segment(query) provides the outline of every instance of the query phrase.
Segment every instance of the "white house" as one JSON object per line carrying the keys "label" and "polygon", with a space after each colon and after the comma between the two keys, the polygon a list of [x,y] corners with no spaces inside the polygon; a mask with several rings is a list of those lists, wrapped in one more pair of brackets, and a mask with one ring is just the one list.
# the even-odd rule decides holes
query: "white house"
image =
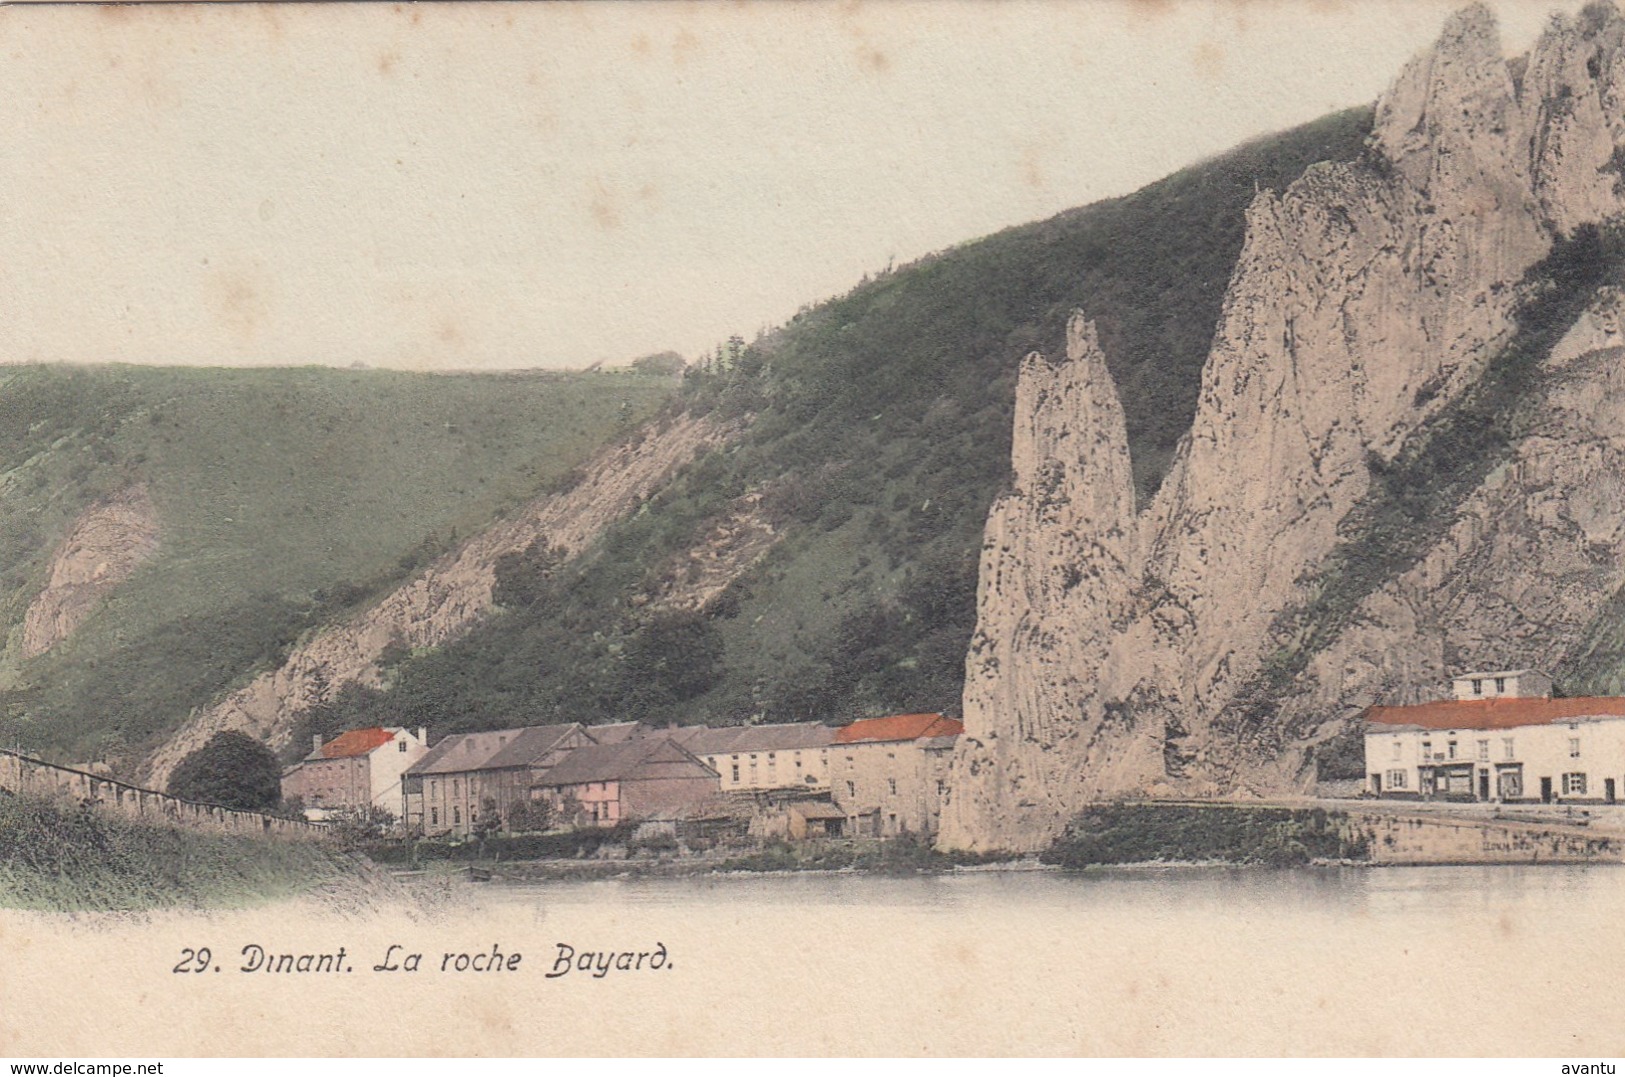
{"label": "white house", "polygon": [[405,728],[373,727],[348,731],[324,744],[319,736],[313,738],[313,751],[300,763],[285,773],[282,779],[283,798],[299,797],[305,805],[307,817],[324,819],[332,810],[370,805],[394,813],[401,805],[402,774],[427,753],[426,731],[420,728],[415,734]]}
{"label": "white house", "polygon": [[1625,697],[1551,698],[1551,679],[1535,670],[1467,674],[1452,681],[1455,698],[1414,705],[1369,708],[1365,714],[1366,791],[1382,797],[1521,803],[1614,803],[1625,788]]}
{"label": "white house", "polygon": [[1538,671],[1526,669],[1522,670],[1466,673],[1453,678],[1454,699],[1464,701],[1505,697],[1521,698],[1550,697],[1554,685],[1550,677]]}

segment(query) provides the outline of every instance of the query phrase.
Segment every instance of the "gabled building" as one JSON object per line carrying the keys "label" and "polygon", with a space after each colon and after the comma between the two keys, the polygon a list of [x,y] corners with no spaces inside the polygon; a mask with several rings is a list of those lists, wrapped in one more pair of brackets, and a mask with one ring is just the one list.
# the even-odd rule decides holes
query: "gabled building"
{"label": "gabled building", "polygon": [[829,790],[829,751],[838,729],[817,723],[785,723],[715,728],[700,726],[674,729],[667,733],[718,773],[722,792],[789,790],[820,792]]}
{"label": "gabled building", "polygon": [[1376,706],[1365,711],[1366,792],[1381,797],[1515,803],[1615,803],[1625,782],[1625,697],[1551,698],[1551,680],[1535,670],[1467,674],[1453,680],[1453,698],[1408,706]]}
{"label": "gabled building", "polygon": [[852,836],[887,837],[909,834],[927,837],[935,834],[946,789],[949,762],[964,725],[960,721],[932,713],[900,715],[857,721],[838,730],[828,753],[832,800],[846,815],[845,833]]}
{"label": "gabled building", "polygon": [[420,728],[415,735],[405,728],[371,727],[348,731],[325,743],[319,736],[313,738],[312,752],[282,775],[282,798],[300,798],[309,818],[323,819],[336,810],[371,806],[396,814],[401,808],[402,776],[427,753],[426,731]]}
{"label": "gabled building", "polygon": [[474,832],[484,815],[494,812],[501,821],[514,803],[527,799],[536,776],[563,758],[570,750],[594,742],[579,723],[569,723],[452,735],[440,741],[405,775],[402,788],[403,818],[409,828],[427,834],[465,836]]}
{"label": "gabled building", "polygon": [[672,738],[657,734],[612,744],[597,744],[575,749],[538,778],[532,788],[532,797],[546,801],[562,822],[609,827],[628,820],[670,815],[695,807],[720,791],[717,773]]}

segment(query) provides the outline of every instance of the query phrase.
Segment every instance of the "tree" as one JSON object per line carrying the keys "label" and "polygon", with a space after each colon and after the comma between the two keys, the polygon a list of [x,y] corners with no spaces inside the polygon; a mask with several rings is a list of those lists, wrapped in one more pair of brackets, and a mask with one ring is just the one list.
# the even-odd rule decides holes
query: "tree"
{"label": "tree", "polygon": [[552,804],[544,799],[520,800],[510,807],[507,822],[508,831],[515,833],[542,833],[548,831],[554,824]]}
{"label": "tree", "polygon": [[697,697],[712,688],[721,675],[724,644],[720,633],[702,613],[680,610],[657,614],[628,641],[623,660],[623,695],[651,702],[667,701],[681,703]]}
{"label": "tree", "polygon": [[493,797],[486,797],[481,802],[479,810],[479,816],[472,829],[475,837],[482,842],[496,834],[502,828],[502,822],[497,803]]}
{"label": "tree", "polygon": [[228,731],[216,734],[202,747],[186,756],[172,773],[167,786],[168,794],[184,799],[244,810],[260,811],[274,808],[280,800],[280,768],[274,755],[266,746],[240,732]]}
{"label": "tree", "polygon": [[327,820],[329,834],[345,845],[359,844],[377,841],[383,838],[396,822],[396,816],[388,810],[372,804],[362,806],[346,806],[331,813]]}

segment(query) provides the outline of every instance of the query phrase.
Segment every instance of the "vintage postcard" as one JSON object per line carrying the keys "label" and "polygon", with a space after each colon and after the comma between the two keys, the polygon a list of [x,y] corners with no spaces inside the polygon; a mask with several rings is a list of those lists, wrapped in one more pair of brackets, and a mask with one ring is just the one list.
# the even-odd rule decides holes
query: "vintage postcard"
{"label": "vintage postcard", "polygon": [[1564,1056],[1584,1065],[1619,1054],[1625,718],[1625,17],[1612,1],[1032,3],[133,4],[0,6],[0,1055],[23,1062],[211,1056]]}

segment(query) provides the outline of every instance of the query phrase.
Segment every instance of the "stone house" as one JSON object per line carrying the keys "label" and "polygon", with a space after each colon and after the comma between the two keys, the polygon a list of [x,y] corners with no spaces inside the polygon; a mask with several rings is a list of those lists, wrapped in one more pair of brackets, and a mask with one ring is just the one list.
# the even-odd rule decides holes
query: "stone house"
{"label": "stone house", "polygon": [[297,797],[304,803],[307,817],[319,820],[340,809],[371,806],[396,814],[401,810],[401,788],[403,775],[427,753],[426,730],[420,728],[415,735],[406,728],[372,727],[347,731],[325,744],[319,736],[314,737],[312,751],[298,764],[283,773],[281,788],[283,799]]}
{"label": "stone house", "polygon": [[537,776],[565,757],[572,750],[595,742],[579,722],[454,735],[441,740],[406,774],[402,789],[403,817],[408,827],[429,834],[469,835],[477,828],[483,815],[495,811],[499,820],[505,820],[511,805],[530,797],[530,789]]}
{"label": "stone house", "polygon": [[1532,670],[1470,674],[1454,679],[1452,699],[1405,706],[1375,706],[1364,712],[1366,793],[1397,799],[1434,799],[1512,803],[1615,803],[1625,788],[1625,697],[1552,698],[1550,679]]}
{"label": "stone house", "polygon": [[563,822],[609,827],[624,821],[677,814],[693,809],[720,791],[717,773],[668,735],[654,734],[614,744],[597,744],[575,749],[538,777],[531,790],[533,798],[546,801]]}
{"label": "stone house", "polygon": [[832,801],[846,814],[844,833],[852,836],[889,837],[910,834],[929,838],[936,833],[948,777],[948,767],[957,738],[964,732],[962,722],[935,714],[907,714],[858,721],[839,729],[829,751]]}
{"label": "stone house", "polygon": [[837,732],[836,728],[816,723],[785,723],[716,728],[683,726],[667,733],[718,773],[722,792],[784,790],[825,791],[829,789],[829,750]]}

